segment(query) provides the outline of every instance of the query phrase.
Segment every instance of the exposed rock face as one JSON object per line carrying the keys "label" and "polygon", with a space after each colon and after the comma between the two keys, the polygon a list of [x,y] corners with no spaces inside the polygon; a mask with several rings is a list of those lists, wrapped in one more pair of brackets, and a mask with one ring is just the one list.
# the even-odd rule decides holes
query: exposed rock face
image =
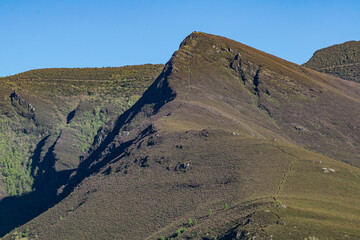
{"label": "exposed rock face", "polygon": [[360,82],[360,41],[350,41],[342,44],[335,45],[316,51],[310,60],[303,65],[306,67],[311,68],[315,70],[333,75],[340,78],[356,82]]}
{"label": "exposed rock face", "polygon": [[15,90],[10,96],[12,102],[15,101],[17,101],[18,102],[20,106],[24,106],[26,108],[31,112],[35,112],[35,108],[33,107],[31,103],[28,103],[17,94]]}

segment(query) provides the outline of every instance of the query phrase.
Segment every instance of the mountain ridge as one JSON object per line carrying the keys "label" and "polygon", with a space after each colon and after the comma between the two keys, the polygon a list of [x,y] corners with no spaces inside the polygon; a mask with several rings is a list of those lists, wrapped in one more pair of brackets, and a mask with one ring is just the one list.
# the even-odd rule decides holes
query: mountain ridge
{"label": "mountain ridge", "polygon": [[[24,232],[28,226],[29,236],[41,239],[70,238],[162,239],[167,238],[206,239],[290,239],[302,239],[310,237],[341,239],[345,237],[355,239],[360,233],[356,226],[360,223],[358,207],[360,193],[358,161],[353,157],[358,155],[358,124],[360,87],[355,83],[332,77],[286,61],[225,38],[204,33],[194,32],[185,39],[166,65],[162,73],[136,103],[118,118],[114,127],[98,141],[66,183],[58,189],[59,203],[5,238]],[[194,225],[188,218],[198,220]]]}
{"label": "mountain ridge", "polygon": [[327,73],[351,81],[360,82],[360,53],[359,55],[360,47],[360,41],[349,41],[344,43],[335,45],[321,49],[316,51],[308,62],[307,62],[302,65],[321,72]]}

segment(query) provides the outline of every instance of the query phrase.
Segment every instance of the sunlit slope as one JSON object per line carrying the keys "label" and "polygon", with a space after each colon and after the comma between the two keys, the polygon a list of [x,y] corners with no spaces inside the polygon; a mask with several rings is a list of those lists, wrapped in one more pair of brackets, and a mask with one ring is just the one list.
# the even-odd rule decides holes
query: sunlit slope
{"label": "sunlit slope", "polygon": [[57,238],[72,239],[244,239],[303,239],[311,237],[322,239],[358,239],[360,218],[358,205],[360,197],[358,160],[360,96],[360,89],[357,84],[326,75],[286,61],[225,38],[196,32],[185,39],[165,67],[162,73],[135,104],[117,119],[114,127],[101,143],[96,143],[65,185],[57,190],[62,201],[9,236],[22,235],[28,230],[30,238],[49,239]]}
{"label": "sunlit slope", "polygon": [[[123,239],[156,239],[162,236],[170,236],[188,222],[188,218],[196,219],[197,225],[186,225],[186,231],[180,236],[192,239],[202,239],[207,236],[217,237],[240,234],[244,232],[262,239],[274,235],[273,239],[302,239],[313,235],[321,239],[342,239],[346,235],[351,239],[357,239],[360,234],[358,226],[360,222],[358,209],[360,192],[359,185],[360,171],[356,168],[299,148],[270,141],[249,137],[234,136],[231,132],[206,130],[177,133],[157,132],[158,137],[151,136],[143,138],[133,146],[134,150],[129,150],[130,157],[120,157],[99,170],[99,173],[88,178],[59,204],[28,224],[29,228],[42,239],[55,238],[60,235],[67,239],[85,238],[89,239],[108,238]],[[185,170],[181,164],[190,164]],[[326,173],[323,168],[330,169]],[[208,216],[211,208],[212,215]],[[223,208],[226,203],[228,208]]]}

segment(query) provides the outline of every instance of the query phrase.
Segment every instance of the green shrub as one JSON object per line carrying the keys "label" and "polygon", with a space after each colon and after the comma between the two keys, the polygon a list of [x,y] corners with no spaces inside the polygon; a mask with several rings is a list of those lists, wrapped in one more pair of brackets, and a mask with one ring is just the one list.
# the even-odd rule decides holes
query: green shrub
{"label": "green shrub", "polygon": [[186,229],[185,227],[182,227],[176,231],[172,234],[170,238],[175,238],[187,230]]}
{"label": "green shrub", "polygon": [[175,238],[180,235],[180,232],[177,231],[175,232],[171,235],[171,238]]}
{"label": "green shrub", "polygon": [[23,237],[28,237],[29,235],[29,227],[27,226],[24,233],[23,232]]}
{"label": "green shrub", "polygon": [[29,149],[31,145],[31,137],[21,132],[17,132],[21,126],[19,122],[12,121],[11,119],[6,118],[2,119],[0,115],[0,170],[3,176],[3,181],[6,185],[6,190],[8,194],[12,196],[17,195],[21,195],[24,193],[30,192],[32,189],[33,179],[31,175],[31,162],[30,158],[32,149]]}
{"label": "green shrub", "polygon": [[213,212],[212,209],[209,209],[209,216],[211,216]]}

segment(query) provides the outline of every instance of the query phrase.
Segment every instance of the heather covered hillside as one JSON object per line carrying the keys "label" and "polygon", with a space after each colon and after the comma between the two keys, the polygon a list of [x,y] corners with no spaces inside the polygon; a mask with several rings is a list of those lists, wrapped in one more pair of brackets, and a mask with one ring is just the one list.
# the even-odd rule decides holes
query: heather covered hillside
{"label": "heather covered hillside", "polygon": [[[9,196],[23,196],[62,180],[64,176],[68,175],[77,167],[82,156],[86,154],[99,130],[104,131],[112,126],[114,119],[120,114],[134,104],[146,89],[159,74],[164,65],[145,65],[110,68],[42,69],[29,71],[12,76],[0,78],[0,141],[0,199]],[[16,217],[10,209],[9,215],[3,214],[0,226],[2,232],[12,226],[13,218],[18,218],[15,223],[24,221],[24,217]],[[8,211],[5,206],[0,211]],[[30,214],[22,212],[26,217]]]}
{"label": "heather covered hillside", "polygon": [[[112,125],[97,134],[88,152],[84,155],[75,171],[62,177],[63,181],[53,185],[52,193],[55,199],[49,209],[38,209],[36,216],[7,235],[5,239],[25,237],[31,239],[220,239],[358,239],[360,220],[360,180],[359,143],[360,85],[295,64],[226,38],[194,31],[180,45],[179,50],[174,53],[157,78],[134,104],[129,109],[115,117]],[[43,189],[34,194],[32,199],[43,199],[48,189]],[[69,124],[76,118],[69,117]],[[60,170],[67,167],[56,165]],[[54,147],[60,142],[61,135]]]}

